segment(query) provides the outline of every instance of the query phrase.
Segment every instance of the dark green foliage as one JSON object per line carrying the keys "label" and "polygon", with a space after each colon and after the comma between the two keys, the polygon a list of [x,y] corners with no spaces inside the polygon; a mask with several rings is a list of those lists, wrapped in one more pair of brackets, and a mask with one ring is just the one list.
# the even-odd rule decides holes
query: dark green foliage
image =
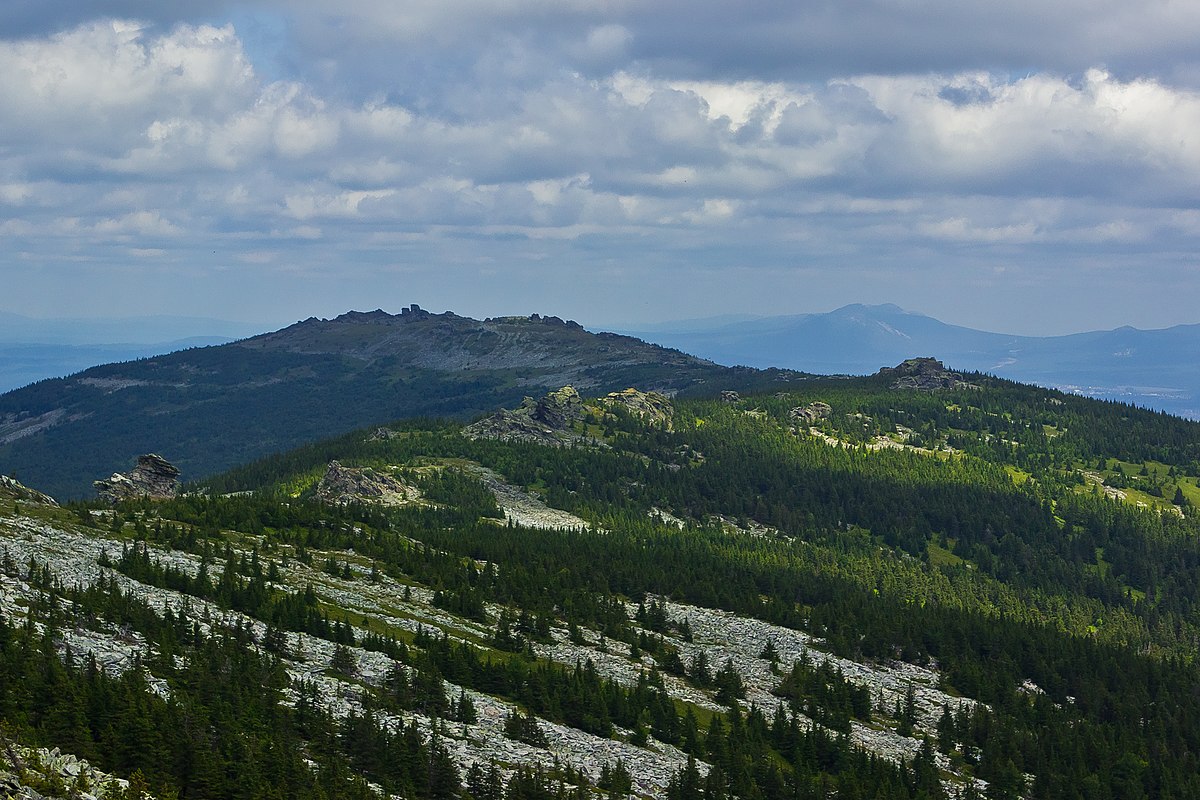
{"label": "dark green foliage", "polygon": [[[339,727],[316,702],[311,690],[301,685],[294,709],[280,704],[287,678],[281,664],[254,651],[248,631],[238,627],[203,636],[187,617],[169,613],[162,616],[124,594],[114,582],[102,578],[87,590],[54,589],[52,577],[30,575],[46,586],[45,604],[29,610],[50,624],[53,595],[87,618],[128,626],[145,636],[155,651],[147,665],[170,687],[169,700],[151,691],[141,670],[133,668],[117,679],[99,669],[94,659],[63,661],[54,648],[54,625],[37,635],[31,627],[12,628],[0,621],[0,715],[22,740],[66,749],[107,770],[126,775],[139,773],[150,791],[187,798],[352,798],[362,800],[374,797],[359,774],[422,798],[451,797],[458,791],[458,776],[439,747],[416,736],[391,736],[370,718],[352,718]],[[320,766],[312,770],[304,759],[313,757]]]}
{"label": "dark green foliage", "polygon": [[[1195,423],[980,378],[988,389],[933,393],[893,393],[872,380],[806,383],[793,395],[749,397],[737,405],[681,400],[674,432],[646,429],[630,417],[607,421],[610,448],[553,448],[464,439],[453,424],[406,424],[391,438],[369,441],[361,433],[253,464],[211,481],[213,493],[261,488],[249,497],[195,496],[122,508],[114,522],[140,540],[111,558],[124,573],[240,609],[271,624],[264,650],[281,653],[291,629],[387,653],[399,663],[374,700],[377,709],[419,710],[453,725],[474,713],[465,692],[447,698],[441,680],[514,700],[527,710],[511,719],[514,736],[533,736],[532,715],[606,736],[621,727],[635,744],[659,738],[715,766],[705,777],[693,765],[676,776],[667,796],[942,798],[933,752],[942,751],[958,769],[988,781],[991,797],[1200,797],[1200,674],[1192,660],[1200,629],[1200,528],[1184,502],[1185,517],[1117,503],[1086,490],[1079,468],[1168,499],[1200,459]],[[742,683],[730,664],[709,664],[702,648],[686,662],[661,634],[692,638],[687,619],[670,619],[663,597],[715,607],[810,632],[835,653],[858,659],[936,663],[945,685],[990,706],[945,712],[914,762],[898,766],[857,751],[845,735],[856,718],[920,735],[914,694],[872,719],[871,697],[825,661],[781,664],[777,692],[788,704],[772,716],[737,704]],[[410,646],[319,613],[311,592],[282,592],[269,577],[278,558],[351,549],[376,575],[430,588],[438,607],[491,624],[493,654],[423,629]],[[422,486],[438,508],[329,508],[308,500],[306,489],[332,457],[366,466],[480,463],[605,529],[606,533],[531,530],[495,523],[496,503],[479,482],[454,468],[426,471]],[[366,712],[323,738],[330,753],[357,747],[345,762],[404,793],[433,797],[453,781],[430,778],[442,762],[437,745],[401,731],[384,735]],[[624,642],[647,666],[635,687],[600,678],[590,662],[567,668],[539,663],[530,652],[561,621],[572,639]],[[812,400],[828,401],[835,413],[816,424],[826,435],[859,444],[906,429],[913,444],[957,449],[953,456],[833,446],[794,428],[787,411]],[[564,775],[521,768],[507,784],[482,765],[465,776],[475,797],[562,797]],[[689,678],[731,709],[706,727],[662,692],[660,670]],[[188,577],[160,564],[146,542],[190,550],[203,558],[207,571]],[[382,762],[394,747],[422,753],[423,775],[391,773]],[[222,542],[226,528],[262,536],[261,552],[234,555]],[[64,710],[52,724],[56,736],[88,746],[82,725]],[[316,564],[344,578],[350,558],[322,553]],[[692,520],[682,531],[649,517],[654,507]],[[601,791],[621,790],[612,766]],[[759,657],[775,663],[779,649],[770,641]],[[799,712],[823,724],[811,730],[797,719]],[[730,532],[731,522],[758,535]]]}
{"label": "dark green foliage", "polygon": [[548,741],[544,733],[539,726],[536,717],[527,713],[523,714],[515,710],[506,715],[504,727],[505,735],[514,740],[519,741],[539,747],[548,747]]}

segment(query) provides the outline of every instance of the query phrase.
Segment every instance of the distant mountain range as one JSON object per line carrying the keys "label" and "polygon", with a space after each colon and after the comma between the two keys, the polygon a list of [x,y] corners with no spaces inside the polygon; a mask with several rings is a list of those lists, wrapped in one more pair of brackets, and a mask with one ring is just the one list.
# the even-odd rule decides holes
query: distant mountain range
{"label": "distant mountain range", "polygon": [[791,373],[731,368],[625,336],[590,333],[576,323],[538,315],[477,320],[449,313],[432,314],[413,306],[399,314],[350,312],[331,320],[311,318],[278,331],[214,347],[192,349],[136,361],[95,367],[65,379],[46,380],[0,396],[0,473],[14,475],[63,499],[89,495],[91,481],[128,468],[139,453],[159,452],[183,470],[185,480],[199,478],[250,459],[364,426],[415,416],[471,416],[568,384],[596,395],[633,386],[681,394],[768,387],[801,377]]}
{"label": "distant mountain range", "polygon": [[909,357],[935,356],[956,369],[983,372],[1103,399],[1113,399],[1200,420],[1200,325],[1182,325],[1160,330],[1141,330],[1129,327],[1054,337],[1021,336],[987,332],[950,324],[890,305],[849,305],[827,313],[747,319],[693,320],[621,332],[722,363],[756,367],[773,366],[823,374],[868,374]]}

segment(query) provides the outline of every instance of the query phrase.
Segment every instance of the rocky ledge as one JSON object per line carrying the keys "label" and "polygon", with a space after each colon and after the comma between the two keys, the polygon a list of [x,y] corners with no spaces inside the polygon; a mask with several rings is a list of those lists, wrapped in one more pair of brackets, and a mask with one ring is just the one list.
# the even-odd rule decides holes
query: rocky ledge
{"label": "rocky ledge", "polygon": [[108,479],[95,481],[93,484],[100,498],[114,504],[121,501],[140,498],[161,499],[168,499],[177,495],[180,487],[179,480],[180,470],[158,454],[146,454],[138,457],[136,465],[129,473],[115,473]]}
{"label": "rocky ledge", "polygon": [[391,475],[368,468],[347,468],[335,460],[329,463],[326,472],[317,485],[316,496],[324,502],[334,505],[342,505],[365,502],[386,505],[400,505],[418,499],[421,495],[417,488]]}
{"label": "rocky ledge", "polygon": [[907,359],[896,367],[885,367],[880,369],[878,375],[893,377],[892,389],[931,391],[941,389],[978,388],[974,384],[964,381],[961,374],[947,370],[941,361],[930,357]]}

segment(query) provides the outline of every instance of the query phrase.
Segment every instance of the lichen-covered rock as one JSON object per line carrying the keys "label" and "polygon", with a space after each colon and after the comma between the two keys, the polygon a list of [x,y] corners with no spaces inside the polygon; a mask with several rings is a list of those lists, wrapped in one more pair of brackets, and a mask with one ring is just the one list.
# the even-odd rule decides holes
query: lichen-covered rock
{"label": "lichen-covered rock", "polygon": [[335,460],[330,462],[325,474],[317,485],[316,496],[324,502],[336,505],[344,505],[361,502],[371,502],[386,505],[399,505],[418,499],[421,495],[417,488],[391,475],[368,468],[347,468]]}
{"label": "lichen-covered rock", "polygon": [[816,401],[805,406],[793,408],[789,413],[790,418],[795,421],[802,424],[812,424],[821,419],[828,419],[832,412],[832,408],[826,403],[820,401]]}
{"label": "lichen-covered rock", "polygon": [[964,381],[961,374],[947,370],[939,360],[929,357],[908,359],[895,367],[880,368],[879,375],[893,377],[892,389],[897,389],[926,391],[932,391],[940,389],[979,388],[972,384]]}
{"label": "lichen-covered rock", "polygon": [[38,491],[28,488],[13,478],[0,474],[0,495],[6,498],[39,504],[58,506],[57,502],[50,496]]}
{"label": "lichen-covered rock", "polygon": [[659,427],[669,431],[673,430],[673,405],[666,396],[654,391],[643,392],[635,388],[629,388],[622,391],[608,394],[601,403],[608,409],[620,408],[653,427]]}
{"label": "lichen-covered rock", "polygon": [[180,470],[158,454],[146,454],[138,457],[136,465],[133,470],[127,473],[115,473],[108,479],[95,481],[93,484],[100,498],[114,504],[121,501],[140,498],[161,499],[168,499],[177,495],[180,487],[179,480]]}

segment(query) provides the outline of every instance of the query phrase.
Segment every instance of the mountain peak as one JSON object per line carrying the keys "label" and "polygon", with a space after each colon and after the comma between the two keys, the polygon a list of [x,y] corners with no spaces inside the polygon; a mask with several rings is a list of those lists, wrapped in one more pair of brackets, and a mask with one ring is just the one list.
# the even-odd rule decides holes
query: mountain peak
{"label": "mountain peak", "polygon": [[883,315],[890,316],[900,315],[920,317],[924,315],[906,310],[892,303],[887,303],[874,305],[858,303],[853,303],[841,307],[827,313],[831,316],[863,315],[872,316],[879,316]]}

